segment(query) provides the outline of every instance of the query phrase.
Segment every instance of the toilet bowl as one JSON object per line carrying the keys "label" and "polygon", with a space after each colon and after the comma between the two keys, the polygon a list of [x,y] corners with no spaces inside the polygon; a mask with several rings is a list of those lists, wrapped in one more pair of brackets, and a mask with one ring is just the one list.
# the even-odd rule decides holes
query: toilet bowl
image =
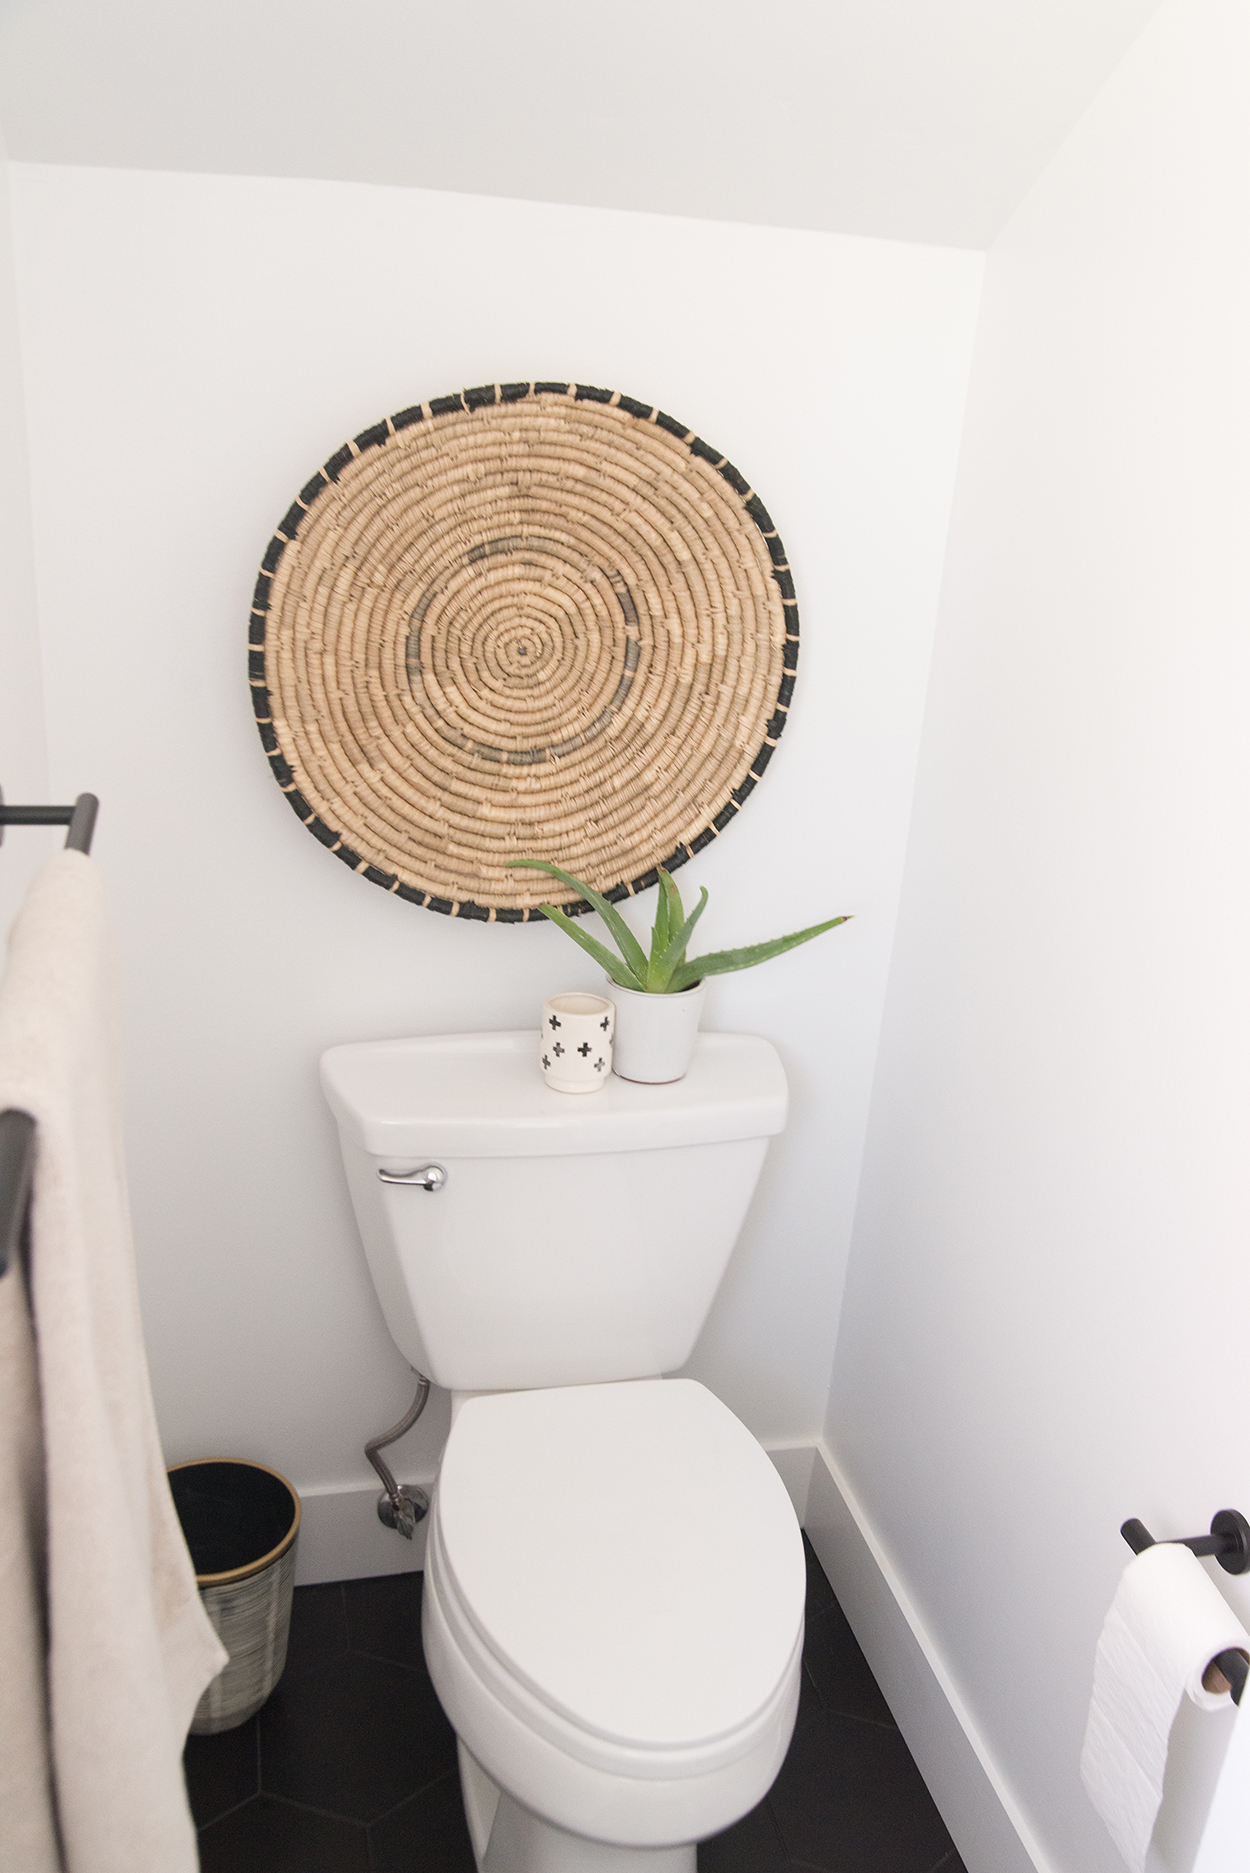
{"label": "toilet bowl", "polygon": [[347,1045],[324,1055],[321,1078],[338,1126],[352,1204],[387,1326],[412,1366],[453,1393],[453,1419],[430,1511],[422,1634],[433,1685],[457,1734],[466,1816],[481,1873],[694,1873],[696,1842],[732,1824],[766,1793],[790,1741],[798,1700],[805,1572],[798,1522],[775,1469],[750,1432],[702,1384],[654,1375],[682,1367],[703,1327],[756,1186],[768,1141],[786,1122],[787,1084],[774,1048],[756,1036],[702,1035],[685,1079],[660,1087],[613,1080],[590,1102],[546,1088],[535,1067],[536,1034],[500,1033]]}
{"label": "toilet bowl", "polygon": [[784,1488],[763,1450],[725,1406],[692,1380],[656,1380],[534,1391],[471,1399],[457,1412],[439,1475],[427,1551],[422,1635],[434,1686],[460,1740],[468,1817],[480,1865],[552,1867],[595,1843],[594,1865],[680,1869],[694,1866],[694,1843],[730,1825],[763,1796],[781,1765],[798,1706],[805,1566],[798,1527]]}

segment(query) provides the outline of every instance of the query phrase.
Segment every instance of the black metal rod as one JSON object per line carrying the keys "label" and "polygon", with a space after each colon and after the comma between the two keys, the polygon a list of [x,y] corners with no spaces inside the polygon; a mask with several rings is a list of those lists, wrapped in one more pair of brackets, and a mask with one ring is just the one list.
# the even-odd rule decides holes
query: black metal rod
{"label": "black metal rod", "polygon": [[1234,1648],[1220,1653],[1212,1660],[1229,1682],[1232,1701],[1236,1704],[1240,1705],[1250,1671],[1250,1666],[1243,1652]]}
{"label": "black metal rod", "polygon": [[68,825],[72,816],[73,807],[46,805],[6,805],[0,808],[0,823],[18,825]]}
{"label": "black metal rod", "polygon": [[77,796],[71,815],[65,847],[89,854],[99,805],[98,798],[89,792]]}
{"label": "black metal rod", "polygon": [[[1239,1512],[1227,1509],[1218,1511],[1212,1520],[1210,1533],[1186,1538],[1173,1538],[1165,1545],[1184,1545],[1197,1556],[1215,1558],[1225,1571],[1235,1574],[1250,1572],[1250,1523]],[[1121,1527],[1121,1535],[1136,1554],[1156,1544],[1154,1537],[1138,1518],[1130,1518]]]}
{"label": "black metal rod", "polygon": [[1155,1545],[1155,1540],[1139,1519],[1131,1518],[1122,1525],[1120,1531],[1123,1538],[1137,1555]]}
{"label": "black metal rod", "polygon": [[1207,1535],[1186,1538],[1181,1545],[1186,1545],[1195,1556],[1217,1558],[1238,1553],[1239,1545],[1236,1538],[1223,1535]]}
{"label": "black metal rod", "polygon": [[35,1154],[35,1120],[31,1115],[18,1109],[8,1109],[0,1113],[0,1277],[7,1273],[12,1257],[19,1251],[26,1221]]}
{"label": "black metal rod", "polygon": [[66,841],[67,848],[89,853],[99,804],[97,796],[85,793],[78,796],[73,805],[5,805],[0,799],[0,829],[5,825],[64,825],[69,828]]}

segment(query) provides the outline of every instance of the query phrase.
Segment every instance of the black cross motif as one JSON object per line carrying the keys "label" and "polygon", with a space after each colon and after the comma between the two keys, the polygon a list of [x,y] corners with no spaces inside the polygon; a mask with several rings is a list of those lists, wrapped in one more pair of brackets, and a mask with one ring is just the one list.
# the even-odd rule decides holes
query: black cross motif
{"label": "black cross motif", "polygon": [[555,1042],[552,1052],[558,1057],[564,1053],[563,1045],[559,1042]]}
{"label": "black cross motif", "polygon": [[605,1064],[603,1058],[599,1058],[594,1064],[596,1071],[603,1071]]}
{"label": "black cross motif", "polygon": [[584,1058],[588,1056],[591,1050],[588,1042],[584,1042],[575,1050]]}
{"label": "black cross motif", "polygon": [[604,1032],[607,1032],[610,1022],[610,1018],[606,1016],[601,1020],[599,1025]]}
{"label": "black cross motif", "polygon": [[550,1058],[546,1053],[542,1057],[542,1064],[545,1069],[549,1069],[551,1064]]}
{"label": "black cross motif", "polygon": [[554,1015],[549,1018],[549,1024],[553,1031],[554,1030],[559,1029],[562,1024],[558,1018]]}

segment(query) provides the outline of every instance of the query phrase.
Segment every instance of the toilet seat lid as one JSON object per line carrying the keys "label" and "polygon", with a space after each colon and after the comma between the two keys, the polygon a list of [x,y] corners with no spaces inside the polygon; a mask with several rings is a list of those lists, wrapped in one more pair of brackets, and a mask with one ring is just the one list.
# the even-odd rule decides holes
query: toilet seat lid
{"label": "toilet seat lid", "polygon": [[496,1658],[550,1707],[596,1735],[636,1747],[678,1749],[724,1737],[750,1722],[778,1690],[802,1633],[805,1569],[799,1528],[784,1487],[764,1450],[726,1407],[698,1383],[677,1378],[481,1396],[462,1404],[448,1442],[438,1483],[437,1512],[442,1556],[461,1610]]}

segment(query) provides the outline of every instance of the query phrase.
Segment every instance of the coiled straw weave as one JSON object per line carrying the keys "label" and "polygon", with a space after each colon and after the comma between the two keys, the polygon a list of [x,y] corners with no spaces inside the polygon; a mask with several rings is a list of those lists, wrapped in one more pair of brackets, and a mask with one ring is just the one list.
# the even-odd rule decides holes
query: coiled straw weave
{"label": "coiled straw weave", "polygon": [[663,412],[621,394],[576,384],[535,383],[484,386],[406,409],[356,436],[306,484],[269,544],[256,585],[251,622],[251,677],[257,723],[275,775],[302,823],[345,864],[400,897],[452,915],[525,922],[543,898],[568,899],[563,889],[510,865],[518,856],[552,859],[616,900],[654,884],[657,864],[673,870],[726,828],[762,774],[786,720],[798,657],[798,612],[784,548],[760,499],[722,455]]}

